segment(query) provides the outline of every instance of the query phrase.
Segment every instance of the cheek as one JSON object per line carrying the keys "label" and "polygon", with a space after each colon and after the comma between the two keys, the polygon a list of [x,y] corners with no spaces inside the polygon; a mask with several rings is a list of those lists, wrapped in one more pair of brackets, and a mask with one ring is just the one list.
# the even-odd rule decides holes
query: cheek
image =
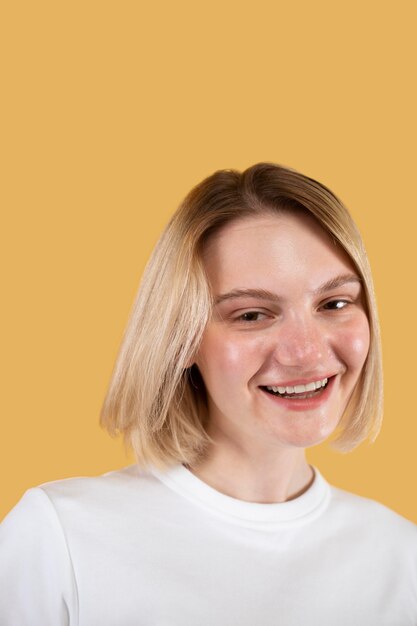
{"label": "cheek", "polygon": [[370,339],[370,332],[368,320],[364,314],[343,330],[339,338],[339,342],[345,363],[353,370],[360,370],[364,364],[369,351]]}
{"label": "cheek", "polygon": [[216,380],[218,384],[225,383],[232,380],[241,380],[243,375],[250,379],[251,372],[255,372],[257,368],[257,358],[259,361],[259,350],[255,341],[248,341],[248,338],[227,338],[223,334],[214,332],[207,332],[204,337],[197,356],[196,362],[199,367],[201,373],[206,382],[210,380]]}

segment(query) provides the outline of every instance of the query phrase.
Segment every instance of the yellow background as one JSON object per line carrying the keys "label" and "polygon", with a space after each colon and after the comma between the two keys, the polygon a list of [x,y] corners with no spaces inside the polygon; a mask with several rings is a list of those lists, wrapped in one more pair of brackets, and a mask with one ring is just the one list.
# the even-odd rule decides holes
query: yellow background
{"label": "yellow background", "polygon": [[131,463],[120,441],[111,440],[98,426],[98,416],[123,331],[146,259],[169,216],[190,188],[218,168],[243,168],[265,159],[295,168],[327,184],[346,202],[363,233],[373,268],[382,322],[386,386],[385,425],[377,442],[344,456],[321,445],[308,455],[332,484],[378,500],[417,522],[415,490],[417,425],[414,394],[417,351],[415,308],[416,240],[415,193],[416,99],[414,91],[415,24],[411,2],[258,1],[105,2],[17,1],[3,3],[1,20],[2,96],[2,195],[1,454],[1,518],[30,486],[64,477],[97,474]]}

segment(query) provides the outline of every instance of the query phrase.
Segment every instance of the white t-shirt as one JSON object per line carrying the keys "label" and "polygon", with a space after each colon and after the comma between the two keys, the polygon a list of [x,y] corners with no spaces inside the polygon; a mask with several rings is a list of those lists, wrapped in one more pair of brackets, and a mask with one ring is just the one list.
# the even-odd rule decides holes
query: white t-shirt
{"label": "white t-shirt", "polygon": [[380,504],[330,486],[316,468],[314,484],[301,496],[285,503],[265,504],[244,502],[215,491],[180,464],[166,472],[143,472],[135,465],[96,477],[73,478],[51,482],[28,490],[0,526],[0,626],[400,626],[417,626],[417,526]]}

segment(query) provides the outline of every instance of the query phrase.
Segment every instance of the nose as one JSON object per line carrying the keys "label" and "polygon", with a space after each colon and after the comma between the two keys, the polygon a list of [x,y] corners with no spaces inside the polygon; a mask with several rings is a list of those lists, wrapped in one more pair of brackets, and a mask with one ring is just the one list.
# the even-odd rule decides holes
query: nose
{"label": "nose", "polygon": [[282,322],[274,338],[273,347],[273,358],[281,365],[289,367],[294,367],[305,370],[314,368],[322,363],[329,351],[327,339],[324,330],[316,320],[297,317]]}

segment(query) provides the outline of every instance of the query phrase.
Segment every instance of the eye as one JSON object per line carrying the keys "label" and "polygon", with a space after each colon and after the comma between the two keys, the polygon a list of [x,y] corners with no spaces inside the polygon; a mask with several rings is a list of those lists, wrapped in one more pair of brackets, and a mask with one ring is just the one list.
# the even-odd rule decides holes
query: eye
{"label": "eye", "polygon": [[263,313],[258,311],[248,311],[235,318],[237,322],[257,322],[266,317],[266,314]]}
{"label": "eye", "polygon": [[347,300],[340,299],[336,299],[328,302],[323,305],[323,308],[327,310],[339,310],[344,308],[351,303]]}

